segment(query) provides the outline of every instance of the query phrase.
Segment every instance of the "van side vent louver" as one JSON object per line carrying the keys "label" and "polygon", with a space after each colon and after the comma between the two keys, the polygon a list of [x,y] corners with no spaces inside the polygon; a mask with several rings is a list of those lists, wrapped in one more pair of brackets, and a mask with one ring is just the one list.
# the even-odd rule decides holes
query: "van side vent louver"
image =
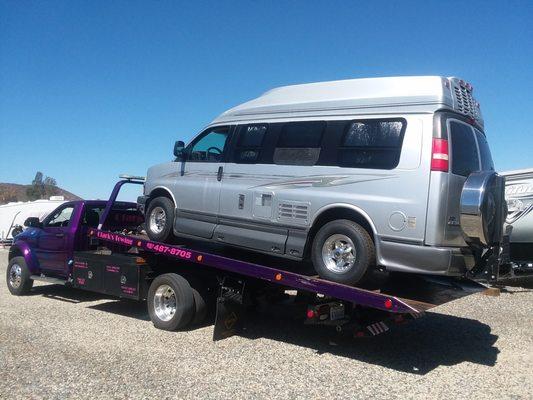
{"label": "van side vent louver", "polygon": [[278,219],[282,220],[295,222],[307,224],[309,215],[308,205],[304,203],[294,202],[284,202],[279,204],[278,211]]}

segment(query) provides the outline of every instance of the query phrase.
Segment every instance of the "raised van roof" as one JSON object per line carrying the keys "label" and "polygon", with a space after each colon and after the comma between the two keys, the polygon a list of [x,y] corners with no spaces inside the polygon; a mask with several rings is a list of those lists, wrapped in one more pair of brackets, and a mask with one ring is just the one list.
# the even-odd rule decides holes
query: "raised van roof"
{"label": "raised van roof", "polygon": [[470,84],[458,78],[435,76],[405,76],[403,77],[389,77],[356,79],[322,82],[286,86],[273,89],[254,99],[239,105],[223,113],[214,120],[213,124],[262,119],[260,120],[311,116],[398,113],[433,112],[439,109],[450,109],[472,118],[482,127],[483,123],[479,105],[472,95],[473,88]]}

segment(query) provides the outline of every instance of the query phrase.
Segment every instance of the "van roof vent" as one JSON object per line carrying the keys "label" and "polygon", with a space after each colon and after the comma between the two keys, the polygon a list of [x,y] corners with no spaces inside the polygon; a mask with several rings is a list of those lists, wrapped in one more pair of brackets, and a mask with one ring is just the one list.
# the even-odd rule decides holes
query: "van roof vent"
{"label": "van roof vent", "polygon": [[471,93],[466,87],[456,84],[454,84],[454,88],[453,92],[455,101],[455,106],[456,110],[463,114],[471,117],[477,120],[480,119],[479,111],[479,107],[477,103],[473,97]]}

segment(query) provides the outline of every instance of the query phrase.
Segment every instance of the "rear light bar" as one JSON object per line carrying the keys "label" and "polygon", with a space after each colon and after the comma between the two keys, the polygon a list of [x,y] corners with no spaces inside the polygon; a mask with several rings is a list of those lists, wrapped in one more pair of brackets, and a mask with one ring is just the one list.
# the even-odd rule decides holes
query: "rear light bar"
{"label": "rear light bar", "polygon": [[448,172],[449,168],[449,155],[448,140],[445,139],[433,138],[432,149],[431,167],[431,171]]}

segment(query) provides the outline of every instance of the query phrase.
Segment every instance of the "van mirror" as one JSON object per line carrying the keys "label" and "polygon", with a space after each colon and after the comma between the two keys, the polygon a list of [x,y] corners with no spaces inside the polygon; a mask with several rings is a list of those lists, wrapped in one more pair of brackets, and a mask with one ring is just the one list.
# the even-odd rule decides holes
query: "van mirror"
{"label": "van mirror", "polygon": [[42,228],[42,224],[39,219],[38,217],[28,217],[24,222],[24,226],[28,227],[41,228]]}
{"label": "van mirror", "polygon": [[182,160],[184,152],[184,149],[185,145],[183,141],[176,141],[174,145],[174,156],[176,157],[176,161],[178,161]]}

